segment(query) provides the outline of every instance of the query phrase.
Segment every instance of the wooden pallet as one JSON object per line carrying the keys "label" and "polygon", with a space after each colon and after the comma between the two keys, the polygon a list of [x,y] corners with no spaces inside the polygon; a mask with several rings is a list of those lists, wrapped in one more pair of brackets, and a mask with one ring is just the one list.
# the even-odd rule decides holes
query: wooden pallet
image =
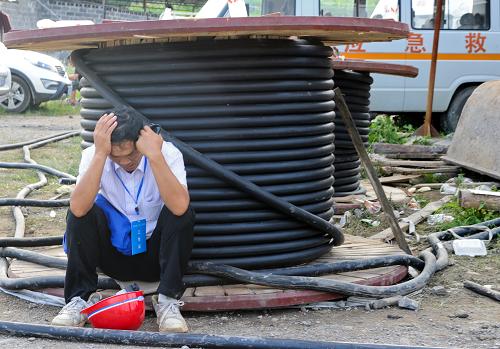
{"label": "wooden pallet", "polygon": [[[255,285],[226,285],[224,286],[215,286],[188,288],[185,292],[182,299],[185,303],[183,310],[192,311],[212,311],[269,308],[275,308],[343,298],[343,295],[322,292],[302,290],[284,290]],[[346,241],[342,246],[334,247],[331,252],[314,261],[314,263],[336,262],[346,260],[352,260],[398,254],[403,252],[397,247],[374,240],[353,236],[346,236]],[[407,268],[403,266],[392,266],[367,270],[328,275],[322,276],[325,278],[357,283],[367,285],[392,285],[404,278],[407,274]],[[9,277],[16,278],[24,277],[64,275],[65,271],[46,267],[19,260],[12,260],[9,271]],[[61,247],[51,247],[47,248],[36,248],[37,251],[53,256],[66,258]],[[62,296],[62,289],[48,289],[44,291],[56,295]]]}

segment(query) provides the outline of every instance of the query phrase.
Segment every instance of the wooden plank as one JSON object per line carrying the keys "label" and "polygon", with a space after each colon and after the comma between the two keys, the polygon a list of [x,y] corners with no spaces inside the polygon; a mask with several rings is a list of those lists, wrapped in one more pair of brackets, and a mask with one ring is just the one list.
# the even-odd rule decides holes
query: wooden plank
{"label": "wooden plank", "polygon": [[360,71],[384,74],[394,75],[415,78],[418,74],[418,68],[408,65],[395,64],[391,63],[369,61],[352,59],[348,59],[342,60],[332,59],[332,68],[335,70],[342,70],[346,69],[356,71]]}
{"label": "wooden plank", "polygon": [[227,286],[223,286],[224,291],[227,296],[236,295],[249,295],[256,294],[253,290],[249,288],[244,285],[232,285]]}
{"label": "wooden plank", "polygon": [[308,37],[312,36],[332,44],[360,42],[383,41],[406,38],[408,31],[408,25],[400,22],[369,19],[364,18],[304,16],[298,17],[278,16],[280,17],[215,18],[204,18],[173,20],[164,21],[156,20],[109,23],[71,27],[13,31],[6,34],[4,42],[7,47],[46,51],[63,49],[70,50],[86,47],[112,46],[117,44],[122,45],[141,41],[145,43],[173,39],[189,39],[242,36]]}
{"label": "wooden plank", "polygon": [[392,154],[396,153],[405,154],[442,154],[446,153],[448,146],[442,146],[410,145],[398,144],[380,143],[376,143],[372,145],[373,152],[377,154],[385,154],[389,153]]}
{"label": "wooden plank", "polygon": [[195,288],[191,287],[187,288],[186,288],[183,294],[183,297],[192,297],[194,296]]}
{"label": "wooden plank", "polygon": [[443,161],[438,160],[434,161],[427,161],[405,160],[398,160],[388,159],[385,157],[378,154],[373,154],[369,157],[373,163],[382,166],[393,166],[395,167],[400,166],[405,167],[428,168],[439,168],[448,165]]}
{"label": "wooden plank", "polygon": [[283,291],[283,289],[278,289],[260,285],[259,285],[250,284],[246,286],[254,292],[254,294],[261,294],[278,293],[282,293]]}
{"label": "wooden plank", "polygon": [[403,183],[409,182],[409,181],[413,179],[414,180],[419,178],[422,176],[417,174],[418,175],[395,175],[384,177],[379,177],[380,182],[383,184]]}
{"label": "wooden plank", "polygon": [[402,167],[382,166],[381,169],[386,173],[412,174],[419,175],[423,174],[438,173],[457,173],[460,168],[456,166],[444,166],[436,168],[406,168]]}
{"label": "wooden plank", "polygon": [[225,294],[224,288],[220,286],[205,286],[203,287],[196,287],[194,294],[195,297],[214,296],[224,296]]}

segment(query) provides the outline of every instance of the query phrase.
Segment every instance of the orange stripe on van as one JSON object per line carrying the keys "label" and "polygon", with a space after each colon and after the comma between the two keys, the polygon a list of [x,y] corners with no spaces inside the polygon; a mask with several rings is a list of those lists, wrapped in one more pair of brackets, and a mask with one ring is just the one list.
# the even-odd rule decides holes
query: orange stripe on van
{"label": "orange stripe on van", "polygon": [[[360,53],[342,53],[346,58],[353,59],[378,60],[431,60],[431,53],[408,53],[410,54],[402,53],[378,53],[374,52]],[[500,60],[500,54],[489,54],[485,53],[481,54],[472,54],[450,53],[442,53],[438,55],[438,60],[464,60],[475,61],[496,60]]]}

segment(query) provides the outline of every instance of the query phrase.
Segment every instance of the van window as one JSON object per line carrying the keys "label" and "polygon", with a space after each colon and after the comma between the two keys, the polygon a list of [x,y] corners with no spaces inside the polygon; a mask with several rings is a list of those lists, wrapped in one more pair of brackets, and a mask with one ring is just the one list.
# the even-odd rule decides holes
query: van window
{"label": "van window", "polygon": [[262,0],[246,0],[245,3],[248,4],[249,13],[248,13],[250,17],[262,16]]}
{"label": "van window", "polygon": [[324,0],[320,0],[320,15],[325,16],[352,17],[383,19],[391,19],[396,21],[400,21],[399,8],[399,0]]}
{"label": "van window", "polygon": [[[281,13],[281,15],[290,16],[295,16],[295,0],[262,0],[257,2],[261,2],[261,13],[257,14],[258,15],[266,15],[272,13]],[[250,16],[256,15],[252,10],[252,3],[257,3],[254,1],[249,1],[250,9]]]}
{"label": "van window", "polygon": [[[488,30],[490,26],[490,17],[489,13],[490,5],[490,0],[445,0],[443,11],[443,19],[441,28],[445,30]],[[415,29],[427,29],[432,30],[434,27],[434,0],[412,0],[412,27]]]}

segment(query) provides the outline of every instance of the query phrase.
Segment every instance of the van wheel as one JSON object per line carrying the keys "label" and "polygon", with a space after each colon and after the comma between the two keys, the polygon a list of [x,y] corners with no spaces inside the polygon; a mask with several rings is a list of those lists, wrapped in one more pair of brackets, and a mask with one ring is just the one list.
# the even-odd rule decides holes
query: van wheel
{"label": "van wheel", "polygon": [[463,109],[466,102],[477,86],[471,86],[463,89],[456,93],[452,100],[446,113],[441,116],[441,126],[442,130],[448,133],[454,132],[456,128]]}
{"label": "van wheel", "polygon": [[6,95],[0,98],[0,106],[8,112],[17,113],[21,113],[25,111],[30,105],[32,100],[31,93],[30,89],[27,83],[21,78],[12,74],[12,82],[10,92]]}

